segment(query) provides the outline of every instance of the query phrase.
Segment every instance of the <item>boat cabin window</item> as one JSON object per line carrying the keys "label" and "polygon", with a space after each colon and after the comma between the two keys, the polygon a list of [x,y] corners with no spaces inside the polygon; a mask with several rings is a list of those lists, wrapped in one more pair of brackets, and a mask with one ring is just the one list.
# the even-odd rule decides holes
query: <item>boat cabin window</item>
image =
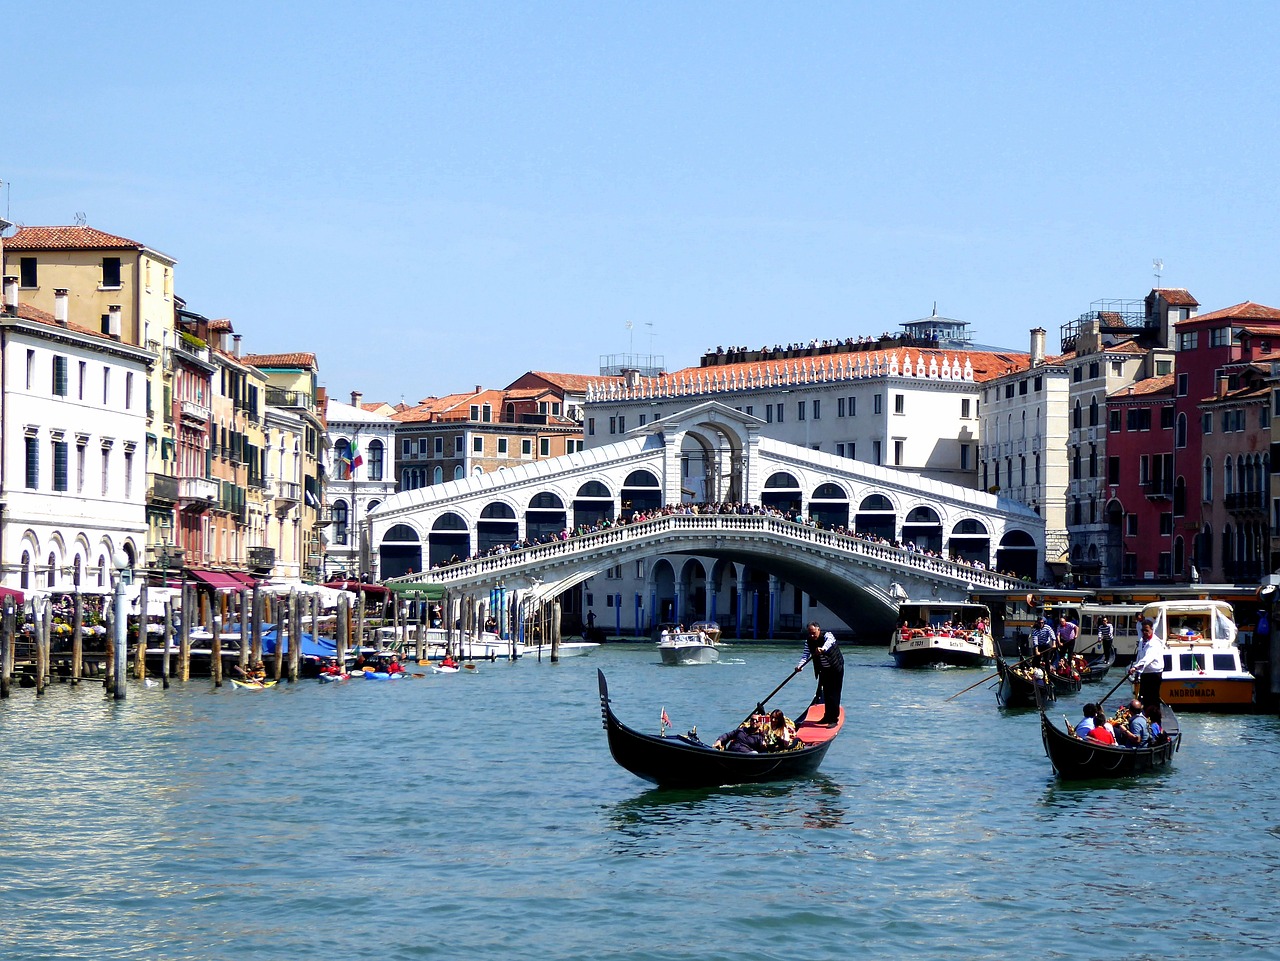
{"label": "boat cabin window", "polygon": [[1238,671],[1239,667],[1236,661],[1236,655],[1233,653],[1217,653],[1212,656],[1213,660],[1213,670],[1218,671],[1229,672]]}

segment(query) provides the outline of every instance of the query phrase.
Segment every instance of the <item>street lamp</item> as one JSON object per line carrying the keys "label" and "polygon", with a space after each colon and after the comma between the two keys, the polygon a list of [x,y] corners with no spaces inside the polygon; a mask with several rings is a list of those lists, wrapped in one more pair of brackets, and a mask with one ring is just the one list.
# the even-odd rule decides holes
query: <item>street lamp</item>
{"label": "street lamp", "polygon": [[114,595],[113,602],[113,649],[114,683],[113,696],[115,700],[123,700],[125,696],[127,610],[126,612],[124,572],[129,566],[128,556],[122,550],[116,550],[112,555]]}

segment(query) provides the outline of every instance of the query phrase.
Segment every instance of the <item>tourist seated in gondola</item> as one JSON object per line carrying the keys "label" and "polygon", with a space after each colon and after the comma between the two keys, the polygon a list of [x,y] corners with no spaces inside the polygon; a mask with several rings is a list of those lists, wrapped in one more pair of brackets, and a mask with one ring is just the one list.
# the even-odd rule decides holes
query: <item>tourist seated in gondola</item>
{"label": "tourist seated in gondola", "polygon": [[1108,722],[1104,711],[1099,710],[1094,719],[1094,726],[1088,733],[1086,740],[1095,741],[1103,745],[1113,746],[1117,743],[1113,727]]}
{"label": "tourist seated in gondola", "polygon": [[1089,734],[1093,729],[1096,723],[1096,717],[1098,713],[1098,705],[1091,702],[1083,706],[1083,716],[1081,721],[1076,724],[1075,731],[1076,735],[1082,739],[1087,738]]}
{"label": "tourist seated in gondola", "polygon": [[1149,746],[1150,738],[1150,728],[1148,719],[1145,715],[1142,702],[1137,699],[1132,699],[1129,703],[1125,712],[1126,719],[1124,723],[1112,725],[1116,735],[1117,743],[1122,746],[1134,748],[1141,748]]}
{"label": "tourist seated in gondola", "polygon": [[795,738],[796,730],[794,722],[785,716],[782,710],[776,709],[767,716],[769,721],[766,736],[766,748],[770,751],[782,751],[789,750],[797,743]]}
{"label": "tourist seated in gondola", "polygon": [[744,724],[720,736],[712,745],[715,749],[733,753],[763,753],[767,751],[767,732],[769,728],[769,716],[764,714],[753,714]]}
{"label": "tourist seated in gondola", "polygon": [[1150,728],[1150,744],[1155,745],[1167,743],[1169,738],[1163,727],[1162,709],[1158,706],[1153,707],[1144,709]]}

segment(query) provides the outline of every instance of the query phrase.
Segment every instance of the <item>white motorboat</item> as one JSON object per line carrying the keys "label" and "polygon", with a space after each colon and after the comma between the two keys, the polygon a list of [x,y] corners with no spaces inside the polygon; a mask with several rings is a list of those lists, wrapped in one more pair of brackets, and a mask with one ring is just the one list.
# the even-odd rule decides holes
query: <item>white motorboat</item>
{"label": "white motorboat", "polygon": [[714,626],[694,624],[689,630],[663,631],[657,644],[664,665],[672,666],[697,665],[715,663],[719,657],[717,646],[719,630],[716,626],[713,631],[707,629]]}
{"label": "white motorboat", "polygon": [[1236,644],[1237,630],[1231,605],[1225,601],[1205,600],[1180,600],[1150,603],[1143,610],[1143,618],[1152,620],[1154,636],[1163,639],[1168,649],[1164,661],[1161,700],[1178,710],[1241,711],[1253,709],[1256,678],[1242,666],[1239,648]]}
{"label": "white motorboat", "polygon": [[[562,658],[586,655],[601,645],[596,642],[588,642],[582,641],[574,642],[563,641],[557,645],[558,658]],[[533,658],[550,658],[552,653],[552,646],[548,644],[530,646],[526,645],[523,649],[523,656]]]}

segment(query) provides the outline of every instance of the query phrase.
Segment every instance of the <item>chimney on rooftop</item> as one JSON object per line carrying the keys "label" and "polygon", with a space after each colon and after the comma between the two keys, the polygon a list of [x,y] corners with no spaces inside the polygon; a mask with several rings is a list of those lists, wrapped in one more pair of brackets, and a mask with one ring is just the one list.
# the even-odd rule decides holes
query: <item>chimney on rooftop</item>
{"label": "chimney on rooftop", "polygon": [[1224,397],[1228,394],[1230,389],[1229,384],[1229,377],[1224,374],[1218,376],[1217,381],[1217,385],[1216,396],[1220,398]]}
{"label": "chimney on rooftop", "polygon": [[361,391],[353,390],[351,393],[351,406],[358,408],[361,407],[363,395]]}
{"label": "chimney on rooftop", "polygon": [[1046,332],[1044,328],[1036,328],[1031,330],[1030,335],[1030,362],[1032,367],[1041,365],[1045,362],[1046,352]]}
{"label": "chimney on rooftop", "polygon": [[19,277],[15,276],[5,276],[3,279],[4,297],[4,311],[12,315],[16,315],[18,304]]}
{"label": "chimney on rooftop", "polygon": [[56,288],[54,291],[54,317],[57,324],[61,326],[66,327],[68,323],[68,298],[69,290],[65,288]]}
{"label": "chimney on rooftop", "polygon": [[482,385],[476,385],[475,387],[475,391],[473,391],[477,394],[483,391],[483,389]]}
{"label": "chimney on rooftop", "polygon": [[233,334],[232,341],[233,339],[233,356],[238,359],[241,355],[241,335],[237,334]]}

